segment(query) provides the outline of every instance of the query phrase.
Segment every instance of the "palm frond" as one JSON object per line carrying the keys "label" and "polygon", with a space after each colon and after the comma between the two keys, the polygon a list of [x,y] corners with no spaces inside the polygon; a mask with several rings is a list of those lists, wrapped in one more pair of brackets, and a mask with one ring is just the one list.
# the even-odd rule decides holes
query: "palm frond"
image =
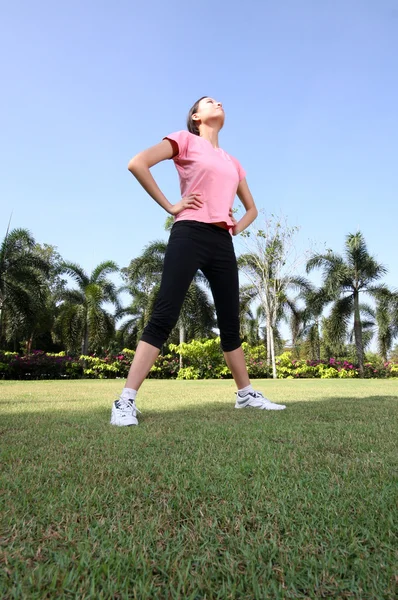
{"label": "palm frond", "polygon": [[328,273],[333,266],[342,262],[342,258],[338,255],[330,251],[325,254],[316,253],[311,256],[307,262],[306,267],[306,271],[308,275],[311,271],[316,268],[323,268],[324,272]]}
{"label": "palm frond", "polygon": [[352,316],[354,307],[354,300],[352,295],[340,298],[334,303],[328,320],[330,328],[331,339],[336,343],[342,343],[347,336],[350,317]]}
{"label": "palm frond", "polygon": [[81,266],[76,263],[63,261],[60,265],[60,273],[64,273],[71,277],[78,285],[82,289],[89,284],[90,279],[86,273]]}
{"label": "palm frond", "polygon": [[293,288],[296,292],[297,291],[303,294],[313,293],[315,289],[314,285],[306,278],[302,276],[295,276],[289,278],[283,282],[284,287],[286,284],[289,288]]}
{"label": "palm frond", "polygon": [[62,292],[59,298],[62,303],[67,303],[79,305],[85,305],[86,302],[84,293],[80,290],[72,289],[67,289]]}
{"label": "palm frond", "polygon": [[118,272],[120,267],[113,261],[109,260],[101,263],[95,267],[91,275],[90,280],[93,283],[98,283],[105,282],[106,278],[109,274]]}
{"label": "palm frond", "polygon": [[361,314],[372,319],[376,319],[376,312],[374,308],[368,304],[366,303],[362,303],[362,301],[359,305],[359,309]]}

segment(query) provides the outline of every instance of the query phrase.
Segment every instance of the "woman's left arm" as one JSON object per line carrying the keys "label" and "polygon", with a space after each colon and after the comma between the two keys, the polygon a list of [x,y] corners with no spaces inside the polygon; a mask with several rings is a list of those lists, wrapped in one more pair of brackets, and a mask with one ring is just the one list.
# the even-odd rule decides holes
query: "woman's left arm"
{"label": "woman's left arm", "polygon": [[232,217],[235,224],[233,230],[233,236],[237,235],[243,231],[255,220],[258,215],[258,211],[255,205],[254,200],[250,191],[247,183],[246,178],[241,180],[237,189],[237,194],[245,209],[246,209],[246,213],[237,223],[233,217]]}

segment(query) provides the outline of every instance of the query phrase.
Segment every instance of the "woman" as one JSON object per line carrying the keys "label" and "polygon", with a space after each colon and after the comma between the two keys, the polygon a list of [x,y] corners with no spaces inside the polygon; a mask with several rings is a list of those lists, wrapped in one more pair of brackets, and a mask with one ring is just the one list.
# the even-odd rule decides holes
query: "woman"
{"label": "woman", "polygon": [[[180,131],[167,136],[158,144],[140,153],[129,161],[128,168],[151,197],[170,214],[175,217],[166,252],[160,289],[151,318],[144,330],[120,398],[113,403],[111,424],[121,426],[138,424],[135,401],[137,393],[177,321],[185,295],[196,272],[199,268],[209,281],[215,305],[224,357],[238,388],[235,408],[249,407],[270,410],[280,410],[287,407],[273,403],[251,387],[239,335],[239,288],[237,264],[231,235],[238,235],[254,221],[258,213],[245,178],[245,173],[238,161],[219,147],[218,135],[224,123],[225,116],[222,104],[209,97],[203,97],[193,105],[188,116],[188,131]],[[150,168],[167,159],[173,159],[179,175],[182,199],[174,205],[169,202],[160,190],[150,172]],[[247,211],[238,223],[233,217],[232,206],[236,193]]]}

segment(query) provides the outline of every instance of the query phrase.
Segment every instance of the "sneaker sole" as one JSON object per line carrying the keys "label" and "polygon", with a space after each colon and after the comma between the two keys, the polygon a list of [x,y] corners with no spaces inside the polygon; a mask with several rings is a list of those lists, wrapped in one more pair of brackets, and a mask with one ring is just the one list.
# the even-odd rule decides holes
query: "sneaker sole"
{"label": "sneaker sole", "polygon": [[263,406],[253,406],[249,404],[241,405],[235,404],[235,408],[238,409],[250,408],[259,410],[263,410],[276,411],[285,410],[287,406],[275,407],[270,407],[262,405]]}

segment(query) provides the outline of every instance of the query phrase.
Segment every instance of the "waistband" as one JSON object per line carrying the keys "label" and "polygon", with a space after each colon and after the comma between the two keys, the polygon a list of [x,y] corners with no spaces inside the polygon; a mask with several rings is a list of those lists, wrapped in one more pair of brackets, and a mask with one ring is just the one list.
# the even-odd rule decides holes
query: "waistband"
{"label": "waistband", "polygon": [[229,230],[218,226],[211,223],[207,223],[199,221],[191,220],[178,220],[173,225],[172,230],[177,228],[184,227],[193,228],[197,230],[213,231],[225,236],[231,237]]}

